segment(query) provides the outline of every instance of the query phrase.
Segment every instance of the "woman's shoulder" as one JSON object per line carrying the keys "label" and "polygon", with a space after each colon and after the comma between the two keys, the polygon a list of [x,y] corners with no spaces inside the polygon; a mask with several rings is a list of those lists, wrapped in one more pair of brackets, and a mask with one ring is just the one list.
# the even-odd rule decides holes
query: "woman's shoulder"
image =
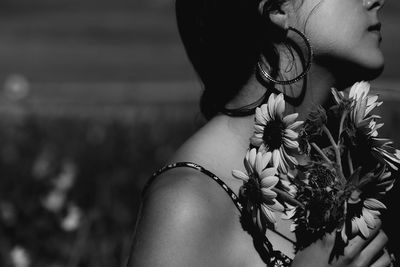
{"label": "woman's shoulder", "polygon": [[207,266],[226,265],[228,249],[232,242],[231,237],[235,227],[234,223],[238,221],[239,213],[227,194],[213,181],[204,174],[189,169],[179,168],[164,173],[155,179],[145,193],[135,236],[132,261],[134,266]]}
{"label": "woman's shoulder", "polygon": [[[177,216],[184,216],[198,214],[205,218],[211,217],[214,220],[219,220],[214,215],[220,214],[222,210],[226,210],[226,213],[232,213],[236,209],[229,197],[216,182],[205,174],[189,168],[175,168],[159,175],[154,180],[145,193],[143,201],[144,205],[150,208],[157,208],[162,201],[164,209],[170,209],[165,211],[172,217]],[[189,216],[185,219],[191,219],[193,216]],[[155,203],[159,204],[156,206],[151,206]],[[186,218],[178,218],[181,220]]]}

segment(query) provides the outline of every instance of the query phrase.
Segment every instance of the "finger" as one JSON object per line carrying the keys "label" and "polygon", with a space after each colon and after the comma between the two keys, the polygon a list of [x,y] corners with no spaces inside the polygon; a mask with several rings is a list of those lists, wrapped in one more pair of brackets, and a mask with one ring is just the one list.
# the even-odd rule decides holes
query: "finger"
{"label": "finger", "polygon": [[372,264],[371,263],[371,267],[385,267],[392,266],[392,259],[387,250],[385,248],[385,250],[384,254],[380,257]]}
{"label": "finger", "polygon": [[379,257],[379,253],[385,252],[383,255],[384,257],[385,253],[386,253],[388,257],[389,255],[387,252],[384,248],[388,240],[387,236],[383,231],[379,231],[379,234],[362,250],[357,260],[357,261],[361,263],[361,267],[362,266],[369,264],[375,258]]}
{"label": "finger", "polygon": [[350,257],[354,257],[360,253],[371,241],[372,240],[379,234],[381,226],[381,220],[377,219],[376,218],[377,223],[375,228],[371,229],[368,238],[365,238],[358,235],[350,240],[349,239],[349,243],[346,247],[345,250],[345,254],[349,256]]}

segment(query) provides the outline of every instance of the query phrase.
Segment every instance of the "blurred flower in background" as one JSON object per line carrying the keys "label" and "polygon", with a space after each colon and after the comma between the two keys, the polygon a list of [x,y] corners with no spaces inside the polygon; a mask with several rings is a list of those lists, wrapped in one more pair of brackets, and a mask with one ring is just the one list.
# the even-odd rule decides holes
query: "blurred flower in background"
{"label": "blurred flower in background", "polygon": [[5,97],[13,101],[17,101],[23,99],[29,95],[30,87],[29,83],[26,77],[20,74],[12,74],[8,76],[7,76],[5,80],[3,89],[4,91]]}
{"label": "blurred flower in background", "polygon": [[23,248],[19,246],[15,246],[11,251],[10,253],[11,261],[14,267],[29,267],[30,265],[30,261],[28,252]]}
{"label": "blurred flower in background", "polygon": [[154,170],[161,165],[172,152],[194,129],[186,117],[173,120],[167,118],[164,108],[153,107],[157,119],[165,117],[156,123],[145,117],[138,117],[134,120],[124,120],[118,117],[101,119],[64,116],[45,116],[32,114],[28,105],[18,104],[24,110],[18,118],[0,113],[0,160],[0,265],[7,267],[45,267],[62,266],[75,267],[122,266],[129,252],[131,236],[135,223],[140,197],[140,191],[145,181]]}
{"label": "blurred flower in background", "polygon": [[81,221],[81,218],[82,214],[80,208],[74,205],[70,205],[68,208],[66,216],[63,218],[61,224],[63,229],[68,232],[76,230],[79,226]]}

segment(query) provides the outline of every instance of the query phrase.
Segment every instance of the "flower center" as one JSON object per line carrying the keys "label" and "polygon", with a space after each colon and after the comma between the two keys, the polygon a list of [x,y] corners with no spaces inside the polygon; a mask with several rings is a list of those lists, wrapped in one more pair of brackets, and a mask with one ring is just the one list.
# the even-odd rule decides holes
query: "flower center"
{"label": "flower center", "polygon": [[323,165],[321,164],[315,163],[309,172],[309,177],[310,185],[315,188],[323,188],[330,187],[334,186],[335,178],[336,178],[333,172]]}
{"label": "flower center", "polygon": [[264,143],[272,150],[280,148],[282,144],[283,138],[283,132],[285,128],[285,126],[282,121],[279,121],[275,120],[268,123],[267,123],[265,127],[264,126],[263,139]]}
{"label": "flower center", "polygon": [[254,204],[257,203],[261,203],[263,198],[262,195],[259,182],[258,183],[257,178],[253,177],[252,176],[244,186],[246,190],[246,196],[249,200],[250,202]]}

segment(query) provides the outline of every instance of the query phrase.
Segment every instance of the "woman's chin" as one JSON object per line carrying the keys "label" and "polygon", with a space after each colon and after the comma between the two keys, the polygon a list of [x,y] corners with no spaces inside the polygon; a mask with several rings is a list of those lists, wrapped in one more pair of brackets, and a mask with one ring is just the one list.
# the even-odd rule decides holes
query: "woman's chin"
{"label": "woman's chin", "polygon": [[382,64],[377,64],[368,68],[364,68],[366,69],[361,73],[362,75],[359,80],[365,80],[370,81],[375,79],[381,75],[384,69],[384,65],[382,61]]}
{"label": "woman's chin", "polygon": [[361,75],[360,80],[371,80],[375,79],[381,75],[384,69],[385,62],[384,59],[382,52],[379,50],[374,53],[370,53],[367,60],[360,66],[360,70],[359,74]]}
{"label": "woman's chin", "polygon": [[370,64],[362,64],[364,65],[356,64],[350,64],[353,66],[348,66],[347,68],[343,68],[340,72],[341,79],[338,80],[340,80],[344,83],[346,83],[342,85],[346,86],[350,86],[356,82],[364,80],[365,81],[370,81],[375,79],[381,75],[384,69],[384,60],[380,61],[370,62]]}

